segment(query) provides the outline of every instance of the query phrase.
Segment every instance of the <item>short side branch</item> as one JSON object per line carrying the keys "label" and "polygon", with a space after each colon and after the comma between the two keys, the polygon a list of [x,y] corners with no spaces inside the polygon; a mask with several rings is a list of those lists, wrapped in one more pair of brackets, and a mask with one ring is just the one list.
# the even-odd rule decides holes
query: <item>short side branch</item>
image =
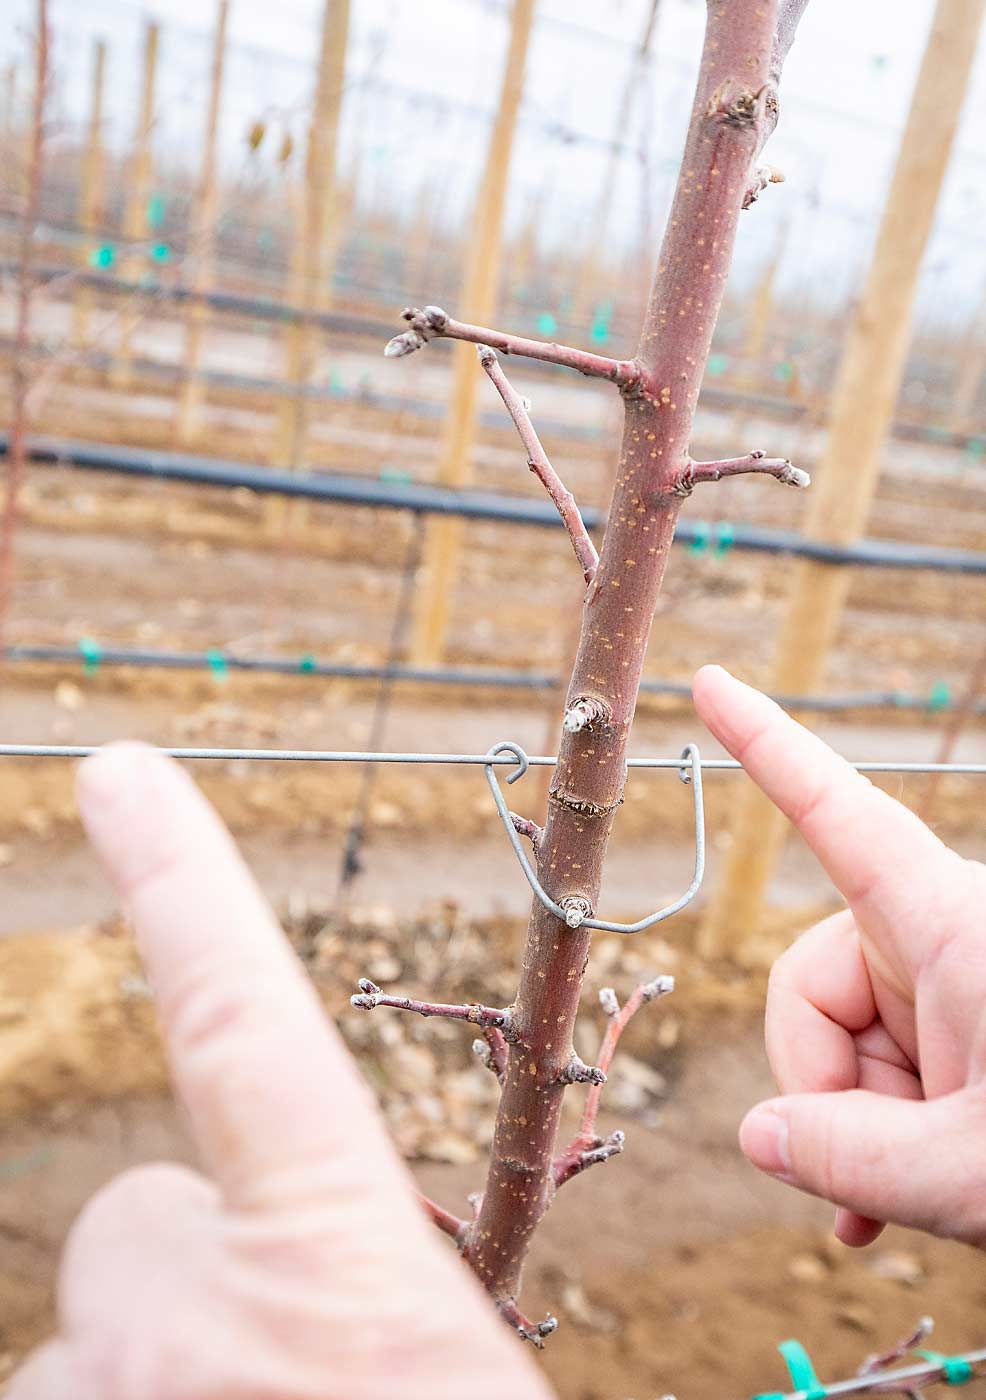
{"label": "short side branch", "polygon": [[751,169],[750,180],[742,202],[742,209],[748,209],[769,184],[783,182],[783,175],[770,166],[756,166],[756,159],[776,127],[779,114],[778,91],[784,64],[794,40],[798,25],[808,4],[808,0],[780,0],[772,46],[767,89],[764,95],[764,109],[757,149]]}
{"label": "short side branch", "polygon": [[541,1323],[533,1323],[520,1311],[515,1302],[508,1300],[497,1300],[497,1307],[506,1322],[514,1328],[522,1339],[530,1341],[539,1349],[543,1348],[543,1339],[557,1330],[558,1322],[550,1313]]}
{"label": "short side branch", "polygon": [[482,1038],[477,1038],[473,1043],[472,1048],[477,1057],[496,1077],[502,1083],[508,1064],[508,1043],[500,1028],[491,1026],[484,1029]]}
{"label": "short side branch", "polygon": [[592,1165],[603,1162],[623,1151],[625,1140],[624,1133],[617,1131],[604,1140],[597,1135],[596,1126],[603,1085],[612,1063],[619,1040],[628,1023],[643,1005],[670,993],[674,987],[674,977],[660,976],[650,982],[639,985],[621,1010],[615,991],[611,988],[602,989],[598,997],[609,1019],[599,1054],[595,1074],[601,1077],[593,1082],[587,1096],[579,1131],[568,1148],[555,1160],[553,1170],[556,1188]]}
{"label": "short side branch", "polygon": [[781,483],[800,489],[808,488],[811,479],[809,473],[794,466],[789,460],[768,458],[761,450],[756,450],[741,457],[708,462],[697,462],[689,460],[672,483],[671,490],[676,494],[683,497],[690,495],[695,485],[707,482],[715,482],[728,477],[744,474],[764,474],[772,476]]}
{"label": "short side branch", "polygon": [[527,838],[530,842],[535,856],[538,854],[539,844],[543,834],[541,827],[531,819],[519,815],[511,811],[509,815],[513,825],[518,834]]}
{"label": "short side branch", "polygon": [[532,423],[526,403],[509,382],[493,350],[484,343],[477,347],[480,363],[500,395],[516,427],[528,457],[528,466],[545,488],[558,511],[567,530],[587,585],[591,584],[598,567],[598,554],[586,528],[574,496],[564,485],[549,461]]}
{"label": "short side branch", "polygon": [[625,1134],[620,1130],[616,1130],[606,1139],[595,1138],[594,1145],[583,1147],[574,1144],[554,1162],[554,1180],[556,1189],[572,1178],[593,1165],[600,1164],[623,1152],[625,1145]]}
{"label": "short side branch", "polygon": [[461,1246],[464,1241],[468,1226],[466,1221],[452,1214],[423,1194],[418,1194],[418,1200],[423,1210],[439,1230],[453,1238]]}
{"label": "short side branch", "polygon": [[640,382],[639,369],[635,361],[623,361],[575,348],[513,335],[488,328],[457,321],[441,308],[427,305],[423,310],[408,307],[402,313],[410,328],[387,343],[383,354],[389,357],[400,357],[413,353],[435,338],[450,338],[493,347],[505,354],[514,354],[575,369],[586,376],[602,378],[616,384],[625,392],[633,390]]}
{"label": "short side branch", "polygon": [[557,1076],[556,1083],[567,1085],[578,1083],[586,1083],[601,1087],[606,1081],[606,1074],[601,1068],[587,1065],[578,1055],[573,1055],[567,1064]]}
{"label": "short side branch", "polygon": [[612,724],[612,711],[608,703],[599,696],[581,696],[568,706],[563,717],[563,728],[566,733],[577,734],[598,724],[605,726]]}
{"label": "short side branch", "polygon": [[454,1005],[428,1002],[388,995],[369,979],[361,978],[358,983],[361,993],[351,997],[351,1005],[358,1009],[372,1010],[381,1005],[413,1012],[426,1017],[434,1016],[463,1021],[485,1028],[492,1027],[500,1029],[508,1039],[511,1022],[511,1014],[509,1009],[492,1008],[477,1004]]}

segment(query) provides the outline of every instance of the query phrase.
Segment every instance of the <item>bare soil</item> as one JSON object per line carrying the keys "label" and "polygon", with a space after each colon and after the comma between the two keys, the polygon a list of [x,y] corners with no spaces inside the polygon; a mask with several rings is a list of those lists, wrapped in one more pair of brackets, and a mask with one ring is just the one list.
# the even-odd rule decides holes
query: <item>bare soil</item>
{"label": "bare soil", "polygon": [[[986,1275],[979,1253],[894,1230],[862,1254],[848,1251],[829,1238],[827,1208],[760,1177],[743,1163],[735,1143],[735,1126],[745,1107],[771,1090],[757,1025],[764,976],[701,966],[684,948],[653,938],[638,950],[613,940],[599,944],[589,987],[607,979],[626,991],[643,966],[673,968],[680,982],[675,998],[636,1020],[626,1041],[625,1072],[614,1075],[605,1130],[622,1125],[629,1135],[626,1153],[563,1190],[539,1237],[528,1272],[525,1300],[534,1314],[549,1308],[563,1320],[542,1361],[564,1400],[654,1400],[671,1389],[690,1400],[719,1400],[779,1387],[784,1377],[774,1344],[792,1334],[808,1345],[824,1378],[848,1376],[868,1353],[891,1342],[925,1312],[936,1317],[941,1345],[958,1349],[981,1344]],[[56,1259],[72,1218],[90,1193],[123,1168],[153,1159],[195,1160],[182,1123],[167,1093],[151,1012],[126,935],[109,927],[7,939],[0,952],[0,1364],[7,1370],[51,1329]],[[520,928],[503,922],[475,927],[448,907],[409,929],[380,918],[338,934],[310,915],[289,926],[377,1092],[425,1190],[457,1209],[482,1176],[477,1154],[493,1113],[484,1072],[469,1065],[468,1036],[379,1012],[368,1018],[343,1010],[354,971],[404,957],[424,966],[451,953],[474,974],[492,946],[506,965]],[[428,1126],[414,1147],[413,1120],[424,1104]]]}
{"label": "bare soil", "polygon": [[[776,910],[752,944],[747,969],[700,964],[691,950],[696,919],[686,915],[634,944],[598,939],[590,968],[585,1055],[592,1054],[592,993],[606,980],[625,992],[648,970],[677,974],[675,1000],[631,1028],[623,1067],[609,1087],[608,1126],[628,1128],[628,1152],[565,1189],[536,1244],[524,1301],[563,1319],[543,1361],[565,1400],[722,1400],[782,1386],[776,1342],[793,1333],[808,1345],[823,1377],[837,1379],[931,1312],[946,1350],[981,1345],[986,1284],[981,1255],[894,1231],[861,1255],[832,1243],[825,1208],[760,1178],[740,1160],[734,1131],[744,1108],[771,1089],[758,1029],[766,967],[793,932],[832,905],[833,893],[808,852],[792,838],[771,893]],[[395,1137],[431,1193],[454,1207],[478,1181],[494,1105],[457,1028],[350,1014],[345,1003],[356,976],[480,997],[511,996],[527,890],[499,831],[480,769],[383,768],[375,774],[365,861],[343,937],[337,900],[338,864],[360,777],[352,767],[200,764],[195,773],[232,826],[379,1094]],[[124,1166],[160,1156],[190,1159],[191,1149],[169,1096],[151,1011],[129,942],[113,922],[113,901],[80,837],[67,762],[5,759],[0,767],[0,1379],[51,1326],[55,1261],[72,1217],[92,1190]],[[276,521],[256,497],[36,468],[29,471],[17,540],[19,571],[5,641],[230,650],[372,663],[384,657],[408,541],[408,521],[393,514],[311,507]],[[369,741],[373,685],[277,677],[15,665],[0,676],[0,737],[7,741],[98,742],[128,734],[163,743],[361,748]],[[473,525],[453,603],[448,662],[563,671],[578,612],[578,579],[563,533]],[[926,694],[941,680],[960,693],[986,622],[986,590],[979,579],[859,569],[827,679],[833,691],[895,688]],[[702,661],[723,661],[754,682],[766,678],[792,565],[767,556],[676,552],[654,630],[649,674],[683,682]],[[432,474],[448,361],[418,356],[399,378],[356,342],[322,363],[352,381],[386,372],[385,391],[433,406],[431,414],[356,397],[315,413],[311,464],[372,474],[396,466],[425,481]],[[679,894],[692,873],[690,794],[668,773],[634,774],[619,819],[603,902],[614,917],[638,916]],[[384,742],[394,749],[481,751],[505,737],[536,753],[552,745],[559,700],[531,693],[396,686]],[[870,529],[876,536],[984,549],[984,481],[962,454],[895,442]],[[157,377],[138,374],[128,396],[75,372],[48,401],[40,432],[172,447],[174,402]],[[610,407],[592,386],[524,374],[514,376],[547,424],[544,442],[581,500],[603,503]],[[925,760],[937,752],[942,716],[861,711],[811,722],[848,757]],[[762,445],[812,468],[821,437],[816,426],[701,412],[693,448],[700,457]],[[229,457],[268,460],[274,399],[215,392],[199,447]],[[797,527],[801,497],[755,479],[692,498],[692,516]],[[633,741],[636,754],[673,754],[694,737],[715,753],[687,703],[644,699]],[[934,823],[967,855],[986,856],[980,780],[952,779],[941,787]],[[484,424],[474,467],[484,488],[535,492],[509,430]],[[742,776],[709,774],[707,786],[711,889]],[[270,343],[245,327],[212,346],[222,365],[275,373]],[[515,805],[537,816],[542,800],[534,771],[511,794]],[[956,756],[986,761],[986,724],[972,724]],[[923,779],[887,778],[885,786],[912,805],[922,797]],[[142,328],[140,348],[158,353],[175,327]]]}

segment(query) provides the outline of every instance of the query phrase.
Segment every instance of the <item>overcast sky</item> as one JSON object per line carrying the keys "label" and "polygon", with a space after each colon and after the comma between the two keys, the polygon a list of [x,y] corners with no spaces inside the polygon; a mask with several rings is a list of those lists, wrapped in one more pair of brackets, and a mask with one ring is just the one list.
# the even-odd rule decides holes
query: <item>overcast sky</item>
{"label": "overcast sky", "polygon": [[[749,272],[791,218],[800,256],[786,258],[787,276],[798,277],[807,265],[824,281],[855,278],[872,237],[932,12],[932,0],[811,0],[784,76],[781,124],[766,155],[787,174],[789,184],[761,202],[757,239],[740,241],[738,276]],[[364,184],[393,199],[439,199],[451,224],[465,215],[485,148],[489,114],[495,103],[510,8],[505,0],[354,0],[344,120],[344,160],[362,150]],[[510,219],[516,225],[539,196],[546,207],[545,237],[569,239],[585,222],[585,210],[600,182],[620,93],[649,0],[540,0],[511,179]],[[181,162],[198,148],[207,81],[213,0],[52,0],[60,119],[71,126],[84,120],[87,57],[95,35],[109,41],[110,136],[122,144],[133,126],[142,20],[152,14],[164,23],[156,142],[161,159]],[[322,0],[232,0],[232,47],[223,130],[224,157],[243,160],[243,131],[257,115],[290,128],[300,148]],[[660,216],[679,150],[704,23],[704,0],[661,0],[653,65],[626,144],[647,153],[647,175],[632,152],[623,163],[608,237],[632,242],[638,230],[645,196]],[[926,270],[925,308],[946,306],[959,321],[986,274],[986,58],[982,44]],[[8,58],[26,43],[33,0],[1,0],[16,22],[0,29],[0,53]]]}

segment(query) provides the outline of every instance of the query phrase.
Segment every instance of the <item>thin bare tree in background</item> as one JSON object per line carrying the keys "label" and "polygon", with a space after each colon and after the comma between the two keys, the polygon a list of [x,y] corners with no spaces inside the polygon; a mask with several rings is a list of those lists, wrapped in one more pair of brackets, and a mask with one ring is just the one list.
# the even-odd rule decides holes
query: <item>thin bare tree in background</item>
{"label": "thin bare tree in background", "polygon": [[2,657],[14,575],[14,548],[19,494],[24,475],[29,417],[29,396],[31,384],[30,318],[34,273],[34,235],[39,216],[43,173],[45,107],[49,66],[49,43],[48,0],[37,0],[35,46],[35,82],[30,120],[25,197],[19,243],[13,364],[11,371],[11,414],[4,504],[0,528],[0,653]]}

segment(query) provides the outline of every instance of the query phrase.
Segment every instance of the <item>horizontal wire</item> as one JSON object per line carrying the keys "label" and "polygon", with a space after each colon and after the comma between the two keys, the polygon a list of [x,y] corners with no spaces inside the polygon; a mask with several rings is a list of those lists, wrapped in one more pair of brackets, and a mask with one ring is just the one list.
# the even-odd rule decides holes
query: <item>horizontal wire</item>
{"label": "horizontal wire", "polygon": [[[424,764],[482,766],[489,764],[516,767],[517,759],[513,754],[490,757],[486,754],[350,751],[161,746],[159,751],[177,759],[230,761],[235,760],[328,763]],[[874,761],[848,761],[860,773],[933,773],[961,775],[986,775],[986,763],[935,763]],[[0,757],[83,758],[98,752],[101,745],[15,744],[0,744]],[[671,758],[632,758],[627,761],[629,769],[680,770],[688,766],[680,756]],[[702,759],[700,768],[711,771],[740,771],[743,765],[733,759]],[[556,756],[528,755],[528,766],[555,766]]]}

